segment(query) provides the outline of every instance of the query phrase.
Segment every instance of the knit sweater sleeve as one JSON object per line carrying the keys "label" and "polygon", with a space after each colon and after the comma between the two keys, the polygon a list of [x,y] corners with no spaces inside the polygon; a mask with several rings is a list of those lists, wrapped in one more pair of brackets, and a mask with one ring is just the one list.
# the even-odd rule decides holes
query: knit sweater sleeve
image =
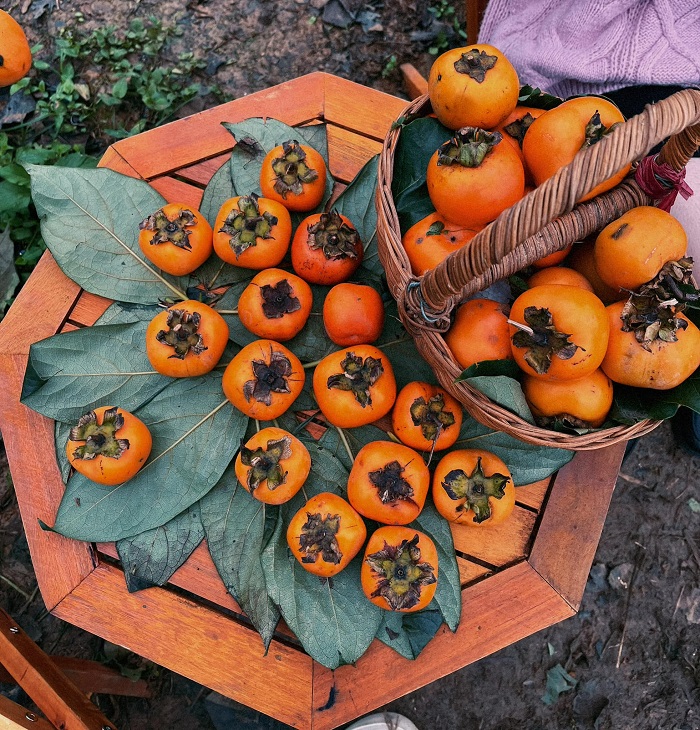
{"label": "knit sweater sleeve", "polygon": [[504,52],[517,69],[522,82],[537,86],[565,98],[574,94],[601,93],[619,88],[644,84],[700,86],[700,4],[695,0],[491,0],[485,10],[478,41],[492,44]]}

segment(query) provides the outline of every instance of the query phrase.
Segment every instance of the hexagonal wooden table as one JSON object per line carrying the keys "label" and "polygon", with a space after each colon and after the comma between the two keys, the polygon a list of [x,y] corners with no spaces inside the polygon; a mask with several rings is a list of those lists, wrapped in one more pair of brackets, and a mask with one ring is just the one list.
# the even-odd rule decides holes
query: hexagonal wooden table
{"label": "hexagonal wooden table", "polygon": [[[63,274],[47,252],[0,326],[0,423],[38,583],[47,608],[58,617],[124,647],[294,727],[321,730],[336,727],[569,616],[577,611],[601,532],[624,449],[622,444],[595,451],[582,452],[550,479],[518,488],[515,514],[507,524],[486,533],[457,527],[454,534],[462,583],[463,616],[456,635],[443,626],[416,661],[411,663],[377,640],[356,664],[331,671],[313,661],[283,626],[265,656],[260,639],[223,586],[204,544],[200,546],[166,586],[129,594],[114,546],[80,543],[39,529],[39,518],[52,525],[64,488],[54,454],[54,423],[18,403],[30,344],[56,333],[93,324],[111,302],[83,291]],[[234,139],[220,124],[257,116],[272,116],[292,126],[324,121],[328,130],[330,170],[336,180],[347,185],[367,159],[379,151],[390,123],[400,115],[407,102],[324,73],[314,73],[113,144],[100,165],[146,180],[167,199],[198,205],[207,182],[229,155]]]}

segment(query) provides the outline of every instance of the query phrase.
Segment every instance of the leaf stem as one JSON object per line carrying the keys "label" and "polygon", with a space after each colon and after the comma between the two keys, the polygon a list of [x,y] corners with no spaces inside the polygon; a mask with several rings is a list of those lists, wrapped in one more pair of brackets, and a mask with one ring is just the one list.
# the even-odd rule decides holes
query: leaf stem
{"label": "leaf stem", "polygon": [[221,315],[235,315],[239,314],[237,309],[232,309],[234,310],[215,310]]}
{"label": "leaf stem", "polygon": [[339,435],[341,441],[350,459],[351,463],[353,463],[355,458],[353,454],[346,436],[342,428],[335,426],[336,429]]}

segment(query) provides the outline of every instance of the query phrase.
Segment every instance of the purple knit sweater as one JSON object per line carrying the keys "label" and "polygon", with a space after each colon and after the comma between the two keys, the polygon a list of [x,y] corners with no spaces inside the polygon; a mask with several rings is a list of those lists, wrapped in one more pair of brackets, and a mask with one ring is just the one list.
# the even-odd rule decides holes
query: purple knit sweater
{"label": "purple knit sweater", "polygon": [[478,40],[500,48],[516,68],[521,81],[563,97],[576,94],[599,93],[641,84],[700,86],[700,2],[696,0],[491,0],[486,8]]}

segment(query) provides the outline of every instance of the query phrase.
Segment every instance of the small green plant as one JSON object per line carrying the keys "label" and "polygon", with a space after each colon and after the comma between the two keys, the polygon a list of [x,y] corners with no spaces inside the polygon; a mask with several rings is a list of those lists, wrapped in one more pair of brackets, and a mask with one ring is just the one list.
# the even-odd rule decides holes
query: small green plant
{"label": "small green plant", "polygon": [[398,65],[398,61],[396,55],[392,54],[387,60],[381,74],[383,78],[387,78],[397,69]]}
{"label": "small green plant", "polygon": [[438,20],[447,26],[451,32],[440,30],[429,49],[429,53],[436,56],[466,40],[466,32],[460,19],[458,18],[454,4],[448,0],[438,0],[437,4],[433,5],[428,8],[429,12]]}

